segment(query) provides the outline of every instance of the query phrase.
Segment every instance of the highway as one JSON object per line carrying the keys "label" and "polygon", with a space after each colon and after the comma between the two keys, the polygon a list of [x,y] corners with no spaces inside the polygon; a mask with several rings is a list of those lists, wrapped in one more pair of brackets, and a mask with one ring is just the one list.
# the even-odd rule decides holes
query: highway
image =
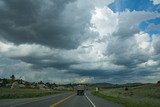
{"label": "highway", "polygon": [[36,98],[19,99],[8,99],[0,100],[0,107],[123,107],[122,105],[116,104],[109,101],[104,100],[100,98],[96,97],[92,95],[88,92],[83,96],[79,96],[75,94],[77,93],[67,93],[59,94],[51,96],[40,97]]}

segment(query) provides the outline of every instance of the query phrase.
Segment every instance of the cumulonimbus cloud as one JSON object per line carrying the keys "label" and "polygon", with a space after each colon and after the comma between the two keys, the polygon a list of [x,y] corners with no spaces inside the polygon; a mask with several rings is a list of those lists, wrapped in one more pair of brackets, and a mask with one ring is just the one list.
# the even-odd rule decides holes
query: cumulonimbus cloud
{"label": "cumulonimbus cloud", "polygon": [[[18,0],[13,1],[5,0],[0,1],[0,13],[3,15],[0,18],[0,56],[3,56],[19,62],[25,62],[20,64],[26,67],[25,71],[29,71],[36,75],[31,78],[27,77],[26,78],[34,80],[34,78],[39,78],[43,75],[48,76],[48,82],[55,74],[55,80],[58,81],[58,76],[66,75],[65,79],[70,78],[74,78],[70,81],[89,81],[93,81],[96,79],[104,81],[107,80],[112,81],[115,79],[124,81],[129,77],[131,81],[137,79],[137,77],[144,77],[148,75],[156,75],[159,69],[158,65],[160,64],[159,60],[160,52],[160,36],[157,34],[151,35],[139,29],[138,24],[143,21],[156,18],[160,16],[158,12],[138,11],[131,11],[127,10],[118,13],[114,12],[102,2],[103,5],[95,2],[93,3],[89,1],[86,4],[85,0],[48,0],[44,1]],[[19,67],[18,72],[24,72]],[[10,68],[18,68],[18,63],[15,67]],[[76,78],[81,78],[77,80]]]}

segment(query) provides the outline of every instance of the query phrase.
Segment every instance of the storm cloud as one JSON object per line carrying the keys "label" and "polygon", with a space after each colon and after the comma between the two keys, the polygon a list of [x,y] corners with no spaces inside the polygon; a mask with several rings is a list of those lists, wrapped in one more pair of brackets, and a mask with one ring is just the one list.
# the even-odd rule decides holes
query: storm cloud
{"label": "storm cloud", "polygon": [[[108,4],[112,4],[112,0],[107,1],[103,0],[98,2],[95,0],[91,1],[87,0],[13,0],[1,0],[0,4],[0,71],[1,77],[7,77],[14,73],[19,78],[32,81],[38,81],[42,80],[55,82],[59,83],[61,81],[68,83],[73,82],[111,82],[115,83],[134,82],[147,82],[145,81],[155,82],[160,74],[160,34],[151,34],[140,29],[138,25],[142,22],[160,17],[159,11],[136,10],[129,11],[129,9],[119,12],[114,11],[114,9],[108,7]],[[159,27],[159,24],[155,25]]]}
{"label": "storm cloud", "polygon": [[1,3],[1,7],[0,11],[1,15],[0,19],[1,37],[8,41],[12,42],[16,44],[31,43],[35,43],[57,48],[71,49],[76,48],[81,42],[89,37],[93,33],[88,32],[88,30],[87,26],[89,26],[91,14],[90,12],[91,6],[84,3],[80,1],[70,0],[33,0],[14,0],[16,1],[8,0],[2,0]]}

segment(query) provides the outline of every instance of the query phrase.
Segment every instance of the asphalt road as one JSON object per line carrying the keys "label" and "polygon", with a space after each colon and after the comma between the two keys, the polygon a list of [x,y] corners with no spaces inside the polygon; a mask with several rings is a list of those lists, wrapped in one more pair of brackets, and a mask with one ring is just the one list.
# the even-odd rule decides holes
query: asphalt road
{"label": "asphalt road", "polygon": [[50,96],[36,98],[20,99],[10,99],[0,100],[0,107],[123,107],[122,105],[116,104],[109,101],[104,100],[100,98],[96,97],[92,95],[88,92],[83,96],[78,96],[74,93],[66,93]]}

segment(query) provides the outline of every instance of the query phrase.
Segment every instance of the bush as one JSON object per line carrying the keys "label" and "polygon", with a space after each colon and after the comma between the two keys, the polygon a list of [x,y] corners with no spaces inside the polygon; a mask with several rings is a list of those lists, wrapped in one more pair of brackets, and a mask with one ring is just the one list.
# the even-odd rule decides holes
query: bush
{"label": "bush", "polygon": [[125,87],[125,91],[129,90],[128,87]]}

